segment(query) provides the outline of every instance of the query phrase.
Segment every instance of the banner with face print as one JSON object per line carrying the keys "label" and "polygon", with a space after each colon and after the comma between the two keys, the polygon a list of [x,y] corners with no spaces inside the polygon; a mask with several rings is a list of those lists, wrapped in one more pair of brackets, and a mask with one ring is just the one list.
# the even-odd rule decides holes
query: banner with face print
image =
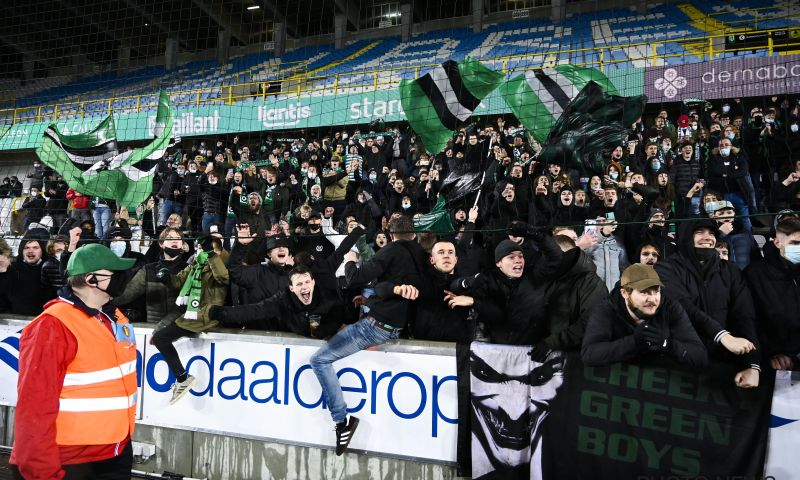
{"label": "banner with face print", "polygon": [[734,386],[735,366],[715,363],[699,372],[669,363],[614,364],[600,368],[582,365],[578,352],[552,352],[540,363],[531,359],[528,347],[473,343],[469,356],[472,474],[474,479],[520,479],[621,478],[643,480],[669,478],[762,478],[770,419],[770,401],[774,380],[772,373],[762,373],[760,388],[745,390]]}

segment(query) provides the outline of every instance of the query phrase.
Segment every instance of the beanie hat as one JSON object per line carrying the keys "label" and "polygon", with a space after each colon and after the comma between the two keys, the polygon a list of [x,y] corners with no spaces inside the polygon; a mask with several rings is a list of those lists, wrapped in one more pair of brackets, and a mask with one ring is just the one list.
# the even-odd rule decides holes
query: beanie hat
{"label": "beanie hat", "polygon": [[495,249],[494,255],[495,259],[495,262],[498,262],[508,255],[514,252],[522,252],[522,248],[516,243],[511,240],[507,239],[500,242]]}

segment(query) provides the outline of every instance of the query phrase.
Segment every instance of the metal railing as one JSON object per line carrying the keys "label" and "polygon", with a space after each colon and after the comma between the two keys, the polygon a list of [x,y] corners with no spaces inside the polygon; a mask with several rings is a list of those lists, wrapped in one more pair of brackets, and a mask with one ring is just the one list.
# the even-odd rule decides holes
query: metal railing
{"label": "metal railing", "polygon": [[[228,85],[172,91],[170,95],[175,106],[197,106],[215,104],[232,104],[243,100],[266,99],[276,96],[293,97],[329,92],[335,95],[397,87],[401,78],[416,78],[438,64],[425,64],[384,69],[356,70],[329,75],[308,74],[308,62],[283,62],[291,67],[278,70],[274,81],[281,83],[280,91],[269,92],[264,81],[232,82]],[[480,59],[485,64],[499,64],[499,70],[505,74],[517,73],[538,68],[553,66],[564,56],[582,58],[583,61],[570,61],[572,65],[596,68],[603,72],[608,66],[642,60],[651,66],[665,63],[670,58],[696,57],[699,61],[712,60],[725,53],[761,50],[753,47],[731,48],[718,48],[715,44],[724,42],[731,30],[736,29],[738,34],[767,33],[792,29],[788,27],[759,30],[742,30],[727,22],[729,29],[720,33],[694,37],[574,49],[565,49]],[[157,107],[157,93],[123,96],[114,95],[103,99],[77,101],[0,110],[0,123],[56,121],[60,118],[83,118],[87,115],[139,112]],[[743,11],[755,12],[754,19],[740,21],[756,23],[759,11],[788,8],[785,5]],[[680,45],[683,53],[667,53],[667,45]],[[611,52],[626,50],[626,59],[613,59]],[[240,72],[239,79],[246,75],[252,75],[264,67],[251,67],[247,72]],[[768,34],[767,53],[773,55],[772,37]],[[115,103],[131,99],[130,106],[115,106]],[[779,18],[800,18],[800,12]],[[718,12],[707,17],[729,14],[732,12]],[[785,46],[800,48],[800,41]],[[640,51],[642,56],[632,57],[629,53]]]}

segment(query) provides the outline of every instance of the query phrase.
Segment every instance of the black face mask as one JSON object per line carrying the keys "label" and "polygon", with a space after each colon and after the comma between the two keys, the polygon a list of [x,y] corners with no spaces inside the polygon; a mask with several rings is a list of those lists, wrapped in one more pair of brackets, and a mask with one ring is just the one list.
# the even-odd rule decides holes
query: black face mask
{"label": "black face mask", "polygon": [[696,258],[701,262],[705,262],[710,260],[719,253],[713,248],[701,248],[695,247],[694,250]]}
{"label": "black face mask", "polygon": [[167,247],[162,249],[166,254],[172,257],[176,257],[180,256],[183,252],[183,248],[171,248]]}
{"label": "black face mask", "polygon": [[[127,276],[124,271],[114,271],[111,277],[107,287],[103,289],[96,287],[100,290],[106,293],[112,298],[120,296],[124,292],[128,282]],[[92,284],[97,285],[94,282],[98,282],[100,281],[96,276],[95,278]]]}

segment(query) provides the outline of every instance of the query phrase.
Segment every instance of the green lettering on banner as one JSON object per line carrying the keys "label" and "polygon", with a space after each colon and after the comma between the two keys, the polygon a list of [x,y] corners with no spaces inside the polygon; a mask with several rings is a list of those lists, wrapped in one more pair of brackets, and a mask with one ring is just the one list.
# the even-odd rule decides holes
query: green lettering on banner
{"label": "green lettering on banner", "polygon": [[691,449],[681,448],[674,448],[672,455],[672,466],[671,471],[673,474],[693,477],[699,475],[701,472],[700,458],[701,456],[699,451]]}
{"label": "green lettering on banner", "polygon": [[580,425],[578,433],[578,453],[585,453],[597,456],[604,456],[605,450],[605,433],[601,430]]}
{"label": "green lettering on banner", "polygon": [[607,395],[602,393],[588,390],[582,391],[580,406],[580,413],[585,416],[603,419],[607,419],[608,412],[607,405]]}
{"label": "green lettering on banner", "polygon": [[[401,121],[406,119],[400,101],[399,88],[359,94],[324,95],[304,98],[270,99],[265,102],[256,97],[250,102],[228,105],[212,105],[193,108],[177,108],[173,132],[175,136],[184,137],[294,129],[361,124],[380,118],[387,122]],[[152,139],[156,111],[114,115],[118,141],[126,141]],[[41,142],[44,131],[51,122],[18,123],[10,127],[0,140],[0,150],[14,150],[35,149]],[[644,68],[617,70],[613,75],[609,75],[622,96],[640,95],[644,88]],[[58,120],[56,124],[62,133],[79,133],[89,131],[106,116],[105,112],[99,116]],[[476,110],[475,115],[494,115],[511,113],[499,91],[494,91],[484,99]]]}
{"label": "green lettering on banner", "polygon": [[669,409],[667,406],[656,404],[649,402],[645,402],[643,406],[641,427],[656,431],[666,432],[668,428]]}

